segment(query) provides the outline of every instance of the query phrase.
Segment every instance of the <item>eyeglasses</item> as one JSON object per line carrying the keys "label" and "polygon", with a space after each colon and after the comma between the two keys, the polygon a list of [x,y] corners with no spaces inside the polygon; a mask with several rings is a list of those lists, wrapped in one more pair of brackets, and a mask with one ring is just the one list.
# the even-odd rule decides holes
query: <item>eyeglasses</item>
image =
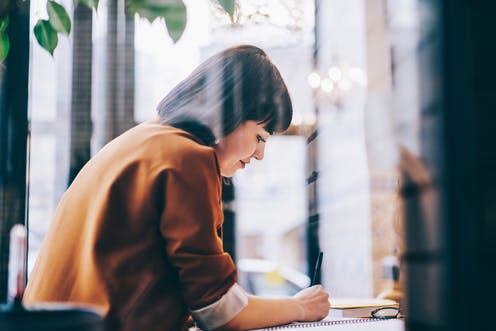
{"label": "eyeglasses", "polygon": [[372,318],[385,319],[390,319],[402,317],[400,315],[400,311],[398,307],[381,307],[376,309],[371,312],[371,316]]}

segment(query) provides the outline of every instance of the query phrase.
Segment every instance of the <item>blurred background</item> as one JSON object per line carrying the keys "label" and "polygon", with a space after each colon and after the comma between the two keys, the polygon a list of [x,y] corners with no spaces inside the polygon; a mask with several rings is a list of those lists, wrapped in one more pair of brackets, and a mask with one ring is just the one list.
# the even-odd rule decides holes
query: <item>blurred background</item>
{"label": "blurred background", "polygon": [[[27,224],[29,231],[28,272],[32,267],[59,199],[84,163],[111,139],[138,123],[156,117],[155,106],[169,91],[207,57],[229,46],[249,43],[263,48],[279,69],[290,90],[294,108],[293,123],[286,134],[269,138],[264,161],[252,163],[223,188],[224,245],[238,263],[240,281],[249,292],[265,295],[289,295],[309,285],[319,250],[325,254],[319,279],[334,297],[389,297],[399,300],[410,330],[469,330],[485,324],[482,319],[494,292],[491,269],[486,263],[495,251],[496,182],[494,173],[495,153],[491,144],[490,109],[495,109],[488,83],[494,80],[489,32],[494,30],[484,1],[370,0],[247,0],[227,1],[205,0],[161,1],[185,5],[184,29],[177,36],[161,17],[152,22],[135,14],[124,14],[125,0],[82,1],[75,7],[73,0],[59,0],[70,16],[73,28],[69,36],[60,36],[52,55],[39,45],[33,32],[39,19],[47,19],[46,0],[30,0],[11,10],[9,27],[10,53],[0,66],[1,104],[1,234],[0,295],[5,300],[9,229],[16,223]],[[82,5],[91,2],[95,9]]]}

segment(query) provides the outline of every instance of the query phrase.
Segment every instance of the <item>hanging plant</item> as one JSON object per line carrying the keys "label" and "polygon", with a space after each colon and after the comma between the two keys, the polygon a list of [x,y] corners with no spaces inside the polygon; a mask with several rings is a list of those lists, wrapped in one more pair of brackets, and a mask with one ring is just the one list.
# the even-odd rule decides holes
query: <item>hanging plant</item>
{"label": "hanging plant", "polygon": [[[163,18],[167,27],[167,30],[174,43],[180,39],[185,29],[187,20],[186,8],[182,0],[125,0],[125,8],[127,15],[133,15],[137,14],[141,17],[146,19],[150,22],[154,22],[158,18]],[[46,50],[52,55],[57,46],[58,42],[59,34],[69,35],[71,31],[71,20],[65,8],[57,2],[53,0],[48,0],[47,4],[48,20],[43,19],[39,19],[34,28],[34,34],[36,39],[40,46]],[[0,3],[0,64],[5,60],[9,52],[10,46],[10,42],[7,29],[9,22],[9,13],[13,7],[23,0],[2,0]],[[223,9],[231,16],[233,15],[236,2],[235,0],[216,0]],[[100,0],[75,0],[75,7],[80,3],[96,11]]]}

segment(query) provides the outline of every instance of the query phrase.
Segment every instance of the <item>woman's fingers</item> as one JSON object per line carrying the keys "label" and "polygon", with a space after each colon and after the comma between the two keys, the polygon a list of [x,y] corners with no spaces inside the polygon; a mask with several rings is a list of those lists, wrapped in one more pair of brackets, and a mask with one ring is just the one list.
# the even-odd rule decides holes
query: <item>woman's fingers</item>
{"label": "woman's fingers", "polygon": [[320,285],[317,285],[304,289],[296,294],[294,297],[300,306],[302,313],[302,321],[310,321],[319,320],[327,316],[329,312],[330,306],[329,299],[329,295],[327,291]]}

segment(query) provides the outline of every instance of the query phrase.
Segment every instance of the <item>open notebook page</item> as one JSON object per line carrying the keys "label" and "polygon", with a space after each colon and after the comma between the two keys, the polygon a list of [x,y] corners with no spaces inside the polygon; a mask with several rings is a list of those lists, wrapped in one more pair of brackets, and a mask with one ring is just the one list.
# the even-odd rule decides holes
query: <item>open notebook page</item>
{"label": "open notebook page", "polygon": [[404,331],[404,321],[401,319],[390,319],[386,320],[368,319],[342,318],[336,318],[328,317],[321,321],[313,322],[294,323],[262,329],[267,331],[276,330],[314,331],[319,330],[346,331],[358,331],[362,330],[373,331]]}

